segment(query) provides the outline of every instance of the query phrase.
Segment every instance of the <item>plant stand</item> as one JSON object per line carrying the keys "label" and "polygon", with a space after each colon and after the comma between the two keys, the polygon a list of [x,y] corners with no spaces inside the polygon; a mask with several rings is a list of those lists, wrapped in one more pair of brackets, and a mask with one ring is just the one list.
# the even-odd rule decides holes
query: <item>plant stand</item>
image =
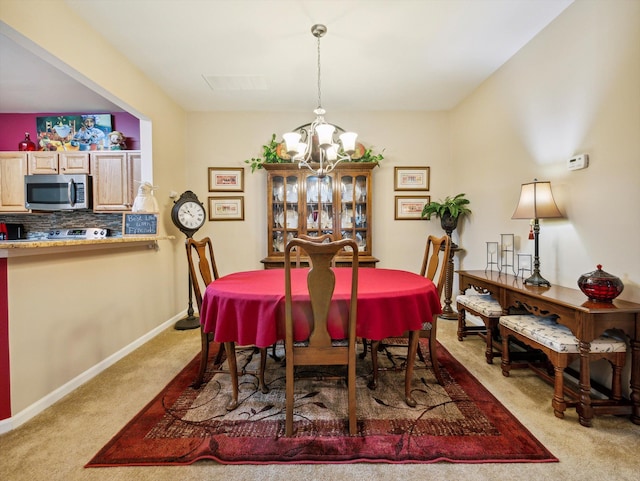
{"label": "plant stand", "polygon": [[452,307],[452,294],[454,270],[454,255],[458,252],[464,252],[464,249],[452,243],[449,258],[447,262],[445,277],[445,286],[444,290],[445,294],[444,304],[441,315],[438,317],[449,320],[454,320],[458,319],[458,314]]}

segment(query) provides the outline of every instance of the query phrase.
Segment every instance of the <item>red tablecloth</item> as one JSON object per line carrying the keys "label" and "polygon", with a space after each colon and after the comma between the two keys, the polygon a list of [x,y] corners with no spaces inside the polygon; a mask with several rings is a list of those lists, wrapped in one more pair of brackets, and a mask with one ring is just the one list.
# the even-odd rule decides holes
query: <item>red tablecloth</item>
{"label": "red tablecloth", "polygon": [[[215,341],[267,347],[285,337],[284,317],[284,269],[269,269],[234,273],[217,279],[208,286],[203,297],[200,320],[205,332],[213,332]],[[397,270],[369,268],[359,268],[358,297],[357,336],[375,340],[398,336],[409,330],[419,330],[424,322],[432,320],[432,315],[441,313],[441,307],[435,286],[432,281],[416,274]],[[336,268],[336,286],[334,294],[334,306],[330,319],[330,333],[333,339],[344,338],[347,303],[350,293],[350,268]],[[310,309],[306,278],[308,269],[292,269],[292,293],[294,301],[294,317],[298,326],[309,326]],[[304,331],[300,329],[299,341],[304,339]]]}

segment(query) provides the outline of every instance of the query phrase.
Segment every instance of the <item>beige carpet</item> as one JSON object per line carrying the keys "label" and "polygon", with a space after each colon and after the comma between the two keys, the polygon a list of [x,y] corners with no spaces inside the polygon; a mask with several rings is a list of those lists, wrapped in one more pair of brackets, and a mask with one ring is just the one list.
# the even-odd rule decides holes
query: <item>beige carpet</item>
{"label": "beige carpet", "polygon": [[[564,420],[555,419],[550,406],[552,388],[528,371],[515,371],[509,379],[502,377],[498,363],[489,366],[484,359],[484,346],[480,339],[469,338],[460,344],[455,337],[456,322],[440,320],[438,339],[559,459],[560,463],[455,465],[444,463],[429,465],[304,465],[228,466],[206,461],[183,467],[133,467],[84,469],[84,464],[161,389],[199,350],[199,332],[168,330],[20,428],[0,436],[0,479],[4,481],[149,480],[264,480],[302,479],[306,481],[331,479],[356,481],[377,479],[500,480],[542,479],[594,481],[637,481],[640,470],[640,427],[623,418],[604,416],[595,419],[593,429],[579,426],[575,412],[571,410]],[[107,406],[119,406],[108,411]]]}

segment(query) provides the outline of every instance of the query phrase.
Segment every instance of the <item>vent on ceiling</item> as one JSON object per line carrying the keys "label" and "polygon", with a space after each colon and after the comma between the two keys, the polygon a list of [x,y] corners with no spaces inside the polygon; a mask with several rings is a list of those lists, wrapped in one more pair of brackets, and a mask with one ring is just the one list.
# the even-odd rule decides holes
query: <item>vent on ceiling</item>
{"label": "vent on ceiling", "polygon": [[245,90],[267,90],[267,85],[266,78],[261,75],[203,75],[204,79],[212,90],[216,91]]}

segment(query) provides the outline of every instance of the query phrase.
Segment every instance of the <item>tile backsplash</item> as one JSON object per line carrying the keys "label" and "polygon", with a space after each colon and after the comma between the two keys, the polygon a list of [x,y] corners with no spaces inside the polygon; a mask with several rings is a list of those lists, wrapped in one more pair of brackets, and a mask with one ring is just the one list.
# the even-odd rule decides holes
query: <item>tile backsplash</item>
{"label": "tile backsplash", "polygon": [[96,227],[109,229],[112,237],[122,237],[122,221],[123,217],[122,213],[96,213],[88,209],[86,210],[60,211],[43,213],[7,214],[0,213],[0,223],[14,223],[23,225],[28,239],[46,239],[50,230],[55,229],[63,229]]}

